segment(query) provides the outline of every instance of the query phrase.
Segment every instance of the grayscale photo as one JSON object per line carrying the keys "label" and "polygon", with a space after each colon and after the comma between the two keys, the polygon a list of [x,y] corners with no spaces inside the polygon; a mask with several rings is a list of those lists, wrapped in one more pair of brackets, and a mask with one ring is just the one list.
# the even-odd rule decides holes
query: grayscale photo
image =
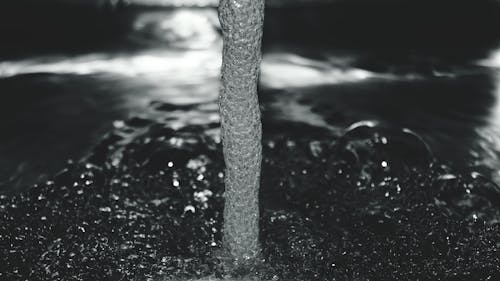
{"label": "grayscale photo", "polygon": [[0,0],[0,281],[446,281],[500,281],[500,0]]}

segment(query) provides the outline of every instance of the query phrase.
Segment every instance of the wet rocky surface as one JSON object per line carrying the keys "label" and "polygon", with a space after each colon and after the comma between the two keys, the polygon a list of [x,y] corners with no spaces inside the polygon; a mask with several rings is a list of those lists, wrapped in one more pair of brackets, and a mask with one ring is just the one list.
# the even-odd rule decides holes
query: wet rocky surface
{"label": "wet rocky surface", "polygon": [[[374,122],[362,122],[350,126],[339,138],[318,131],[314,134],[292,137],[279,130],[264,135],[264,155],[261,190],[261,233],[262,255],[267,270],[259,278],[268,280],[499,280],[500,273],[500,188],[480,173],[437,161],[429,148],[416,133],[407,129],[397,129]],[[133,118],[118,125],[106,135],[87,157],[79,162],[69,162],[63,172],[23,193],[0,196],[0,280],[146,280],[195,279],[210,276],[220,277],[222,273],[217,254],[221,245],[224,169],[217,123],[186,126],[174,130],[168,123],[140,118]],[[301,124],[293,124],[298,132]]]}

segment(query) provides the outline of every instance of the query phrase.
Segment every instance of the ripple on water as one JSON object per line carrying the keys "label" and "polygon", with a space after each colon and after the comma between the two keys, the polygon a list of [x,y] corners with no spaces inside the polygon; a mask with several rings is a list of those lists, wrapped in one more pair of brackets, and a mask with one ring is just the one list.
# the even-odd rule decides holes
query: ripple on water
{"label": "ripple on water", "polygon": [[[500,209],[499,188],[487,178],[474,171],[457,170],[434,159],[428,147],[416,133],[388,127],[374,122],[354,124],[339,138],[268,136],[264,138],[263,177],[261,187],[261,239],[265,269],[259,278],[263,280],[497,280],[500,276]],[[42,183],[25,193],[14,196],[0,196],[0,279],[67,280],[72,278],[105,280],[218,280],[222,275],[218,254],[221,243],[223,196],[223,164],[220,143],[203,132],[214,129],[211,125],[190,126],[174,130],[162,123],[131,118],[110,132],[84,161],[70,164],[50,181]]]}

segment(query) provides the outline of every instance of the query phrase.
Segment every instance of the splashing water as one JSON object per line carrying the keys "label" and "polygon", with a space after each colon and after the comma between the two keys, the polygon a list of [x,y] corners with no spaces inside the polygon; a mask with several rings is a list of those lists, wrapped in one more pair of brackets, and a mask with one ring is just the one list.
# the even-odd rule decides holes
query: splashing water
{"label": "splashing water", "polygon": [[[262,280],[425,280],[459,280],[464,281],[497,280],[500,272],[499,240],[500,202],[500,188],[477,172],[458,170],[435,160],[424,142],[414,133],[374,122],[361,122],[350,127],[338,138],[305,135],[291,139],[285,136],[264,135],[261,194],[261,237],[262,257],[272,270],[264,270],[261,276],[235,276],[233,280],[253,277]],[[217,124],[193,126],[172,130],[167,123],[147,122],[130,120],[108,134],[83,163],[69,165],[65,171],[25,193],[10,197],[0,195],[0,279],[37,280],[71,279],[96,280],[216,280],[225,274],[215,253],[224,242],[224,168],[220,144],[206,133]]]}
{"label": "splashing water", "polygon": [[[399,126],[409,126],[422,134],[422,128],[409,125],[387,125],[382,122],[368,121],[354,124],[334,137],[296,122],[280,135],[279,128],[271,126],[264,136],[260,210],[261,256],[274,271],[259,280],[376,280],[471,281],[500,279],[500,187],[475,170],[459,169],[433,159],[440,149],[432,151],[419,134]],[[39,185],[28,192],[12,196],[0,196],[0,279],[13,280],[190,280],[212,281],[225,276],[217,258],[218,249],[224,244],[224,179],[228,179],[223,167],[222,148],[219,143],[217,118],[205,118],[206,105],[178,106],[154,102],[154,107],[163,110],[157,114],[163,117],[176,111],[192,123],[160,119],[156,121],[138,118],[119,122],[83,163],[73,163],[53,179]],[[377,76],[369,72],[325,72],[334,80],[318,80],[330,83],[367,80]],[[165,67],[164,54],[139,60],[137,65]],[[278,60],[296,62],[293,66],[309,66],[308,62],[288,56]],[[305,77],[320,78],[323,72],[299,72]],[[72,64],[47,70],[56,72],[68,68],[78,71]],[[282,68],[271,68],[268,74],[286,73]],[[216,104],[209,103],[209,111],[216,116]],[[359,116],[345,118],[347,122],[364,119]],[[270,85],[281,88],[288,81]],[[212,68],[214,81],[219,67]],[[302,113],[296,120],[303,121],[307,115]],[[335,104],[346,105],[335,96]],[[267,80],[276,82],[279,77],[274,76]],[[210,86],[211,97],[217,92]],[[107,69],[105,64],[94,70]],[[117,67],[117,72],[130,70]],[[377,88],[370,83],[367,88]]]}

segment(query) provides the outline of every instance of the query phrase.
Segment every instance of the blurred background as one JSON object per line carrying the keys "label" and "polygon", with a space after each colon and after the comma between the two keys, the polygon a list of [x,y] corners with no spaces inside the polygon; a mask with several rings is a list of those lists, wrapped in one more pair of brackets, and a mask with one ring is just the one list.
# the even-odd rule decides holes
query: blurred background
{"label": "blurred background", "polygon": [[[266,11],[260,96],[264,117],[264,135],[282,133],[289,137],[325,132],[335,138],[350,124],[363,120],[375,120],[396,128],[408,127],[421,135],[440,159],[481,171],[500,183],[500,34],[500,3],[492,0],[269,0]],[[0,4],[0,180],[0,192],[20,192],[37,182],[45,180],[63,168],[69,159],[80,160],[111,128],[123,126],[123,121],[133,117],[137,120],[159,119],[175,128],[193,124],[214,124],[218,122],[216,99],[218,94],[222,42],[216,10],[216,0],[2,0]]]}

